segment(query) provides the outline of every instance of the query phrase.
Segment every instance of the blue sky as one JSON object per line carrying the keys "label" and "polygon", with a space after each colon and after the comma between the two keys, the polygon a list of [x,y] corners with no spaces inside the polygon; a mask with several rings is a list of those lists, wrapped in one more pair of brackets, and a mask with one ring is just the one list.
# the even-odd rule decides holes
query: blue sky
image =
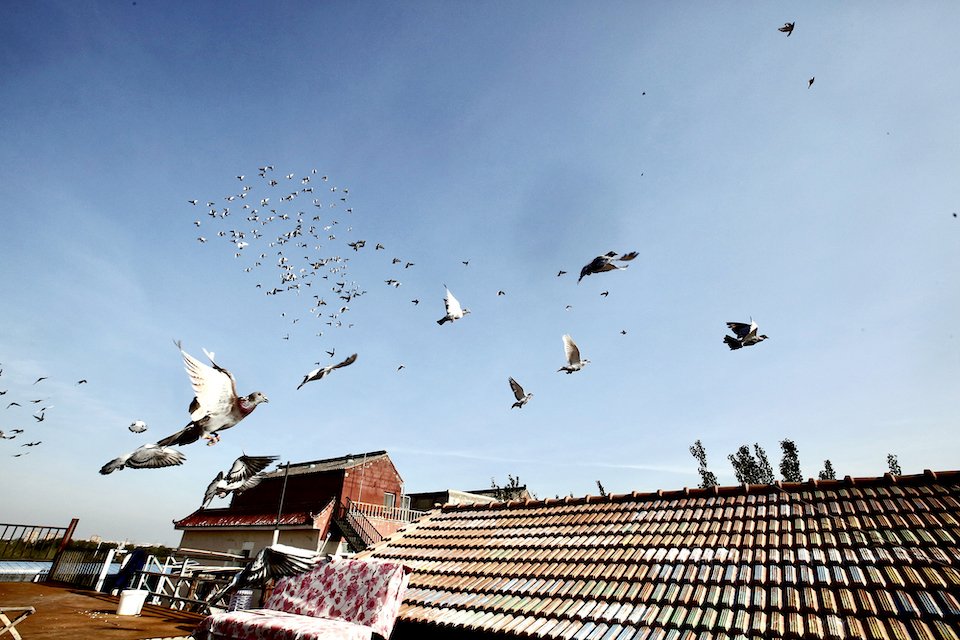
{"label": "blue sky", "polygon": [[[5,3],[0,12],[0,196],[5,204],[0,389],[26,406],[0,410],[0,429],[26,431],[0,445],[5,521],[56,525],[80,517],[79,535],[176,544],[172,522],[197,508],[208,481],[242,452],[300,461],[386,448],[411,492],[484,487],[513,473],[539,496],[595,493],[598,478],[611,493],[698,485],[689,445],[701,438],[721,483],[736,483],[726,456],[741,444],[759,442],[777,465],[781,438],[796,440],[805,477],[815,476],[828,457],[840,475],[871,476],[886,472],[886,454],[895,452],[905,473],[957,468],[960,275],[960,79],[956,3],[516,3],[166,3],[139,1]],[[350,257],[347,278],[367,294],[351,301],[339,329],[310,314],[313,292],[340,302],[319,277],[307,293],[264,296],[279,274],[272,261],[245,273],[260,245],[237,251],[218,231],[260,229],[267,236],[281,228],[247,221],[228,197],[244,186],[273,202],[312,175],[336,235],[312,255]],[[190,445],[182,467],[97,474],[107,460],[182,428],[192,393],[173,339],[197,357],[207,348],[236,376],[241,394],[260,389],[271,399],[213,447]],[[726,322],[752,318],[770,340],[732,353],[722,343]],[[608,250],[640,252],[628,269],[575,280],[581,266]],[[570,332],[591,364],[575,375],[562,375],[562,335]],[[306,371],[357,352],[357,363],[295,391]],[[440,328],[445,283],[472,314]],[[511,410],[510,375],[536,395],[522,410]],[[227,220],[206,217],[206,201],[234,208]],[[272,164],[280,185],[271,193],[256,168]],[[52,406],[42,424],[31,417],[34,398]],[[151,428],[136,436],[126,426],[139,418]],[[311,205],[305,196],[287,204],[293,213]],[[792,37],[776,31],[786,21],[797,22]],[[356,253],[345,245],[360,238],[369,244]]]}

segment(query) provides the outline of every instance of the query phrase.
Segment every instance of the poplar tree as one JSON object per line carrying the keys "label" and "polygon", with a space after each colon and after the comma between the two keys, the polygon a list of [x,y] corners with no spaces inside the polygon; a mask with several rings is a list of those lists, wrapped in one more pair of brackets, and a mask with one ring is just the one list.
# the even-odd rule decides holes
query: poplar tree
{"label": "poplar tree", "polygon": [[791,482],[802,482],[803,479],[798,456],[798,451],[795,443],[789,439],[785,439],[780,442],[782,454],[781,462],[779,466],[781,475],[784,481]]}

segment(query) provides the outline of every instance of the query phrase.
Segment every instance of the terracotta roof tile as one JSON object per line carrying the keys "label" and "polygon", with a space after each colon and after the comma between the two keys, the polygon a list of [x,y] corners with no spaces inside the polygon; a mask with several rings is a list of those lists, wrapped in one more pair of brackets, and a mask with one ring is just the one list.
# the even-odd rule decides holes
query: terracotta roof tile
{"label": "terracotta roof tile", "polygon": [[406,561],[414,570],[400,618],[412,622],[531,637],[605,639],[721,640],[796,637],[830,640],[853,638],[957,638],[960,625],[960,543],[960,471],[910,476],[783,483],[773,486],[724,487],[608,497],[450,506],[432,513],[363,555]]}

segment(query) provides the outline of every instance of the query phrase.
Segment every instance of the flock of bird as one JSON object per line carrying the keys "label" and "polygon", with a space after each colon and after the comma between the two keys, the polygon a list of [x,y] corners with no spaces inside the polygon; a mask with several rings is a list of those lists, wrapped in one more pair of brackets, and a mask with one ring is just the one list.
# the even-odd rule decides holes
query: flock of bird
{"label": "flock of bird", "polygon": [[[283,312],[279,315],[293,326],[309,315],[324,324],[314,335],[322,337],[324,328],[349,328],[354,325],[344,322],[350,303],[368,292],[348,277],[350,261],[363,253],[385,251],[385,244],[375,242],[371,251],[365,239],[354,237],[354,228],[342,218],[354,214],[348,203],[349,189],[329,185],[329,178],[314,169],[305,175],[277,174],[272,164],[260,167],[254,180],[237,174],[239,188],[217,200],[206,200],[206,215],[193,221],[196,228],[212,227],[211,237],[219,237],[229,244],[234,258],[240,260],[245,273],[260,273],[272,267],[274,272],[256,280],[254,287],[268,296],[290,295],[306,303],[306,311]],[[190,355],[177,343],[195,395],[188,408],[190,420],[183,429],[151,443],[147,443],[104,464],[99,473],[106,475],[125,468],[160,468],[182,465],[187,457],[178,449],[203,439],[211,446],[220,441],[220,433],[235,426],[268,399],[261,391],[239,396],[233,374],[215,362],[214,354],[204,350],[209,366]],[[258,484],[265,470],[278,457],[242,455],[235,460],[229,471],[217,473],[204,492],[202,507],[207,507],[214,498],[240,493]],[[589,276],[627,268],[640,253],[611,251],[594,258],[581,268],[577,283]],[[750,322],[726,322],[733,335],[724,335],[723,342],[733,351],[767,340],[751,317]],[[571,374],[579,372],[589,363],[569,334],[562,335],[565,363],[556,371]],[[436,324],[456,323],[470,313],[444,284],[444,314]],[[318,367],[305,374],[297,389],[354,363],[358,357],[356,352],[340,362]],[[507,382],[515,400],[510,408],[523,408],[533,397],[510,375]],[[393,256],[383,262],[391,268],[405,270],[415,266],[415,261]],[[128,425],[131,433],[147,432],[147,423],[137,420]],[[11,440],[25,432],[20,428],[0,432],[0,439]],[[399,271],[384,279],[386,286],[400,288]],[[788,21],[778,30],[791,37],[796,24]],[[41,407],[32,417],[42,423],[50,406]],[[29,448],[42,443],[37,440],[20,445]],[[7,410],[22,406],[14,401],[5,406]],[[191,198],[189,205],[199,207],[202,201]],[[205,245],[209,239],[201,234],[196,240]],[[326,298],[337,301],[334,311]],[[557,278],[568,273],[560,269]],[[419,297],[410,302],[419,305]],[[333,358],[335,350],[326,352]]]}
{"label": "flock of bird", "polygon": [[[20,437],[32,437],[28,435],[24,436],[29,430],[23,425],[38,427],[47,419],[47,411],[55,407],[46,403],[50,401],[50,397],[43,397],[32,399],[21,398],[22,402],[8,399],[12,387],[4,383],[4,368],[0,366],[0,384],[8,388],[0,389],[0,397],[4,397],[1,402],[5,402],[3,418],[5,423],[11,422],[17,426],[0,430],[0,440],[14,440]],[[43,444],[43,440],[32,440],[30,441],[17,443],[21,449],[26,446],[27,450],[20,450],[10,455],[14,457],[21,457],[29,454],[32,448]],[[35,379],[29,386],[34,387],[49,379],[46,375]],[[34,405],[36,408],[24,415],[25,405]],[[76,382],[77,385],[87,384],[87,379],[82,379]],[[36,395],[46,395],[39,392],[47,386],[41,384]],[[26,416],[32,417],[34,422],[30,423]]]}

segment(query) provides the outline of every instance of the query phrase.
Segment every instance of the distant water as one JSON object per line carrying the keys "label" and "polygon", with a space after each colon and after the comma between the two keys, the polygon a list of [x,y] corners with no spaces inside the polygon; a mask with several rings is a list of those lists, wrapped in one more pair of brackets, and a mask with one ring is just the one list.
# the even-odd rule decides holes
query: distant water
{"label": "distant water", "polygon": [[[45,580],[52,565],[52,561],[3,560],[0,563],[0,582],[17,582],[40,581]],[[120,563],[112,563],[108,571],[108,576],[116,574],[119,570]],[[102,563],[97,566],[102,567]]]}
{"label": "distant water", "polygon": [[52,561],[0,560],[0,582],[15,582],[41,580],[45,578],[52,565]]}

